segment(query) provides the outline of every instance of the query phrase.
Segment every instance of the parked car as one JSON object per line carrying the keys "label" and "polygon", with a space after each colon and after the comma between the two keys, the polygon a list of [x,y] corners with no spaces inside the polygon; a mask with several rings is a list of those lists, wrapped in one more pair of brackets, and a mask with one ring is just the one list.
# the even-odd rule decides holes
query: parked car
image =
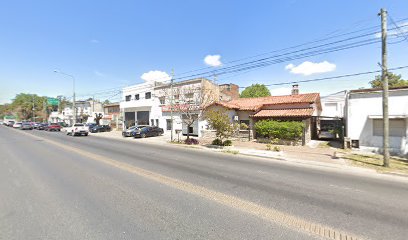
{"label": "parked car", "polygon": [[148,127],[150,125],[137,125],[135,126],[129,127],[129,128],[123,131],[122,132],[122,136],[125,137],[129,137],[133,136],[133,134],[135,131],[140,129],[144,127]]}
{"label": "parked car", "polygon": [[57,123],[50,123],[50,124],[46,126],[44,130],[47,131],[61,131],[61,126]]}
{"label": "parked car", "polygon": [[88,130],[93,133],[102,132],[107,132],[111,131],[111,127],[108,125],[96,125],[94,126]]}
{"label": "parked car", "polygon": [[22,124],[22,122],[17,122],[13,124],[12,127],[15,128],[21,128]]}
{"label": "parked car", "polygon": [[12,127],[13,127],[13,126],[15,123],[15,121],[8,121],[7,125],[5,126]]}
{"label": "parked car", "polygon": [[89,128],[89,132],[94,126],[97,126],[97,124],[95,123],[86,123],[85,126],[86,126]]}
{"label": "parked car", "polygon": [[73,136],[80,135],[88,136],[89,132],[89,131],[88,127],[81,123],[77,123],[70,127],[65,128],[66,130],[66,134],[69,135]]}
{"label": "parked car", "polygon": [[31,123],[29,123],[25,122],[24,124],[23,122],[20,128],[22,130],[33,130],[33,127]]}
{"label": "parked car", "polygon": [[135,130],[132,134],[133,137],[136,138],[138,137],[142,138],[156,136],[162,135],[164,133],[163,129],[155,126],[145,126],[147,127],[140,128]]}
{"label": "parked car", "polygon": [[49,125],[46,123],[40,123],[37,127],[36,129],[39,130],[45,130],[45,128]]}

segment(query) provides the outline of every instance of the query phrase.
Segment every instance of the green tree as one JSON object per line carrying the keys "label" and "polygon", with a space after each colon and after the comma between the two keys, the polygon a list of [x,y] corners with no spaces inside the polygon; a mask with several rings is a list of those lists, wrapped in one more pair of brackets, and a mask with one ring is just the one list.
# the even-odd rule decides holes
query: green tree
{"label": "green tree", "polygon": [[271,94],[268,88],[263,84],[252,84],[252,85],[248,87],[243,90],[240,96],[242,98],[247,98],[262,97],[271,96]]}
{"label": "green tree", "polygon": [[[29,120],[34,121],[36,120],[32,118],[33,116],[37,117],[44,118],[44,108],[46,105],[47,98],[45,97],[41,97],[35,94],[20,93],[16,95],[11,104],[11,112],[15,113],[20,119],[25,120]],[[33,107],[34,104],[34,109]]]}
{"label": "green tree", "polygon": [[223,139],[226,139],[232,136],[239,126],[230,122],[230,119],[226,111],[222,110],[209,110],[205,113],[205,117],[209,124],[211,128],[215,130],[217,139],[219,139],[220,145],[223,143]]}
{"label": "green tree", "polygon": [[[388,77],[389,87],[401,87],[408,86],[408,80],[403,80],[401,76],[401,75],[394,74],[390,72],[388,72]],[[383,87],[382,82],[381,75],[377,75],[374,80],[370,81],[371,87],[374,88],[381,88]]]}

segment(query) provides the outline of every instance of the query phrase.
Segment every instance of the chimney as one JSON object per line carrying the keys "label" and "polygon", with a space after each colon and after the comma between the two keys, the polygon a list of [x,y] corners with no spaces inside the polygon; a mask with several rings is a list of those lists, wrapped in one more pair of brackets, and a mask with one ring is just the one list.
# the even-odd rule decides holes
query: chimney
{"label": "chimney", "polygon": [[291,95],[298,95],[299,93],[299,88],[298,84],[294,84],[293,86],[292,84],[292,88]]}

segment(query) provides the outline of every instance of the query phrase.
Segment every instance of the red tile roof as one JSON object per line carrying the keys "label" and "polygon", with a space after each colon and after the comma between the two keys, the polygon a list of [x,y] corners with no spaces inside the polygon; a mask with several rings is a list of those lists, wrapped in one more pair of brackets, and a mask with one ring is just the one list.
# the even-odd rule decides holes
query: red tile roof
{"label": "red tile roof", "polygon": [[241,98],[237,99],[227,102],[218,102],[214,104],[231,109],[243,110],[254,111],[259,110],[262,106],[269,105],[289,104],[292,103],[309,103],[320,102],[320,97],[319,93],[310,93],[306,94],[291,95],[279,96],[274,96],[254,98]]}
{"label": "red tile roof", "polygon": [[314,111],[314,109],[312,108],[304,108],[302,109],[283,109],[265,110],[261,110],[254,115],[252,116],[255,117],[311,117]]}

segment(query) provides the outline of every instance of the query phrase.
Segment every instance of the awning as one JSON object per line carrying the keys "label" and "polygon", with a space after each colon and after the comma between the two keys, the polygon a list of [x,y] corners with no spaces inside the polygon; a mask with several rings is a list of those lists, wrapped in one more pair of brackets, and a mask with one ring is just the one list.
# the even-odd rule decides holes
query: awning
{"label": "awning", "polygon": [[254,118],[261,117],[311,117],[314,111],[314,109],[312,108],[304,108],[300,109],[281,109],[265,110],[261,110],[251,117],[256,117]]}
{"label": "awning", "polygon": [[[389,115],[389,119],[403,119],[408,118],[408,115]],[[383,115],[369,115],[368,118],[371,119],[383,119]]]}

